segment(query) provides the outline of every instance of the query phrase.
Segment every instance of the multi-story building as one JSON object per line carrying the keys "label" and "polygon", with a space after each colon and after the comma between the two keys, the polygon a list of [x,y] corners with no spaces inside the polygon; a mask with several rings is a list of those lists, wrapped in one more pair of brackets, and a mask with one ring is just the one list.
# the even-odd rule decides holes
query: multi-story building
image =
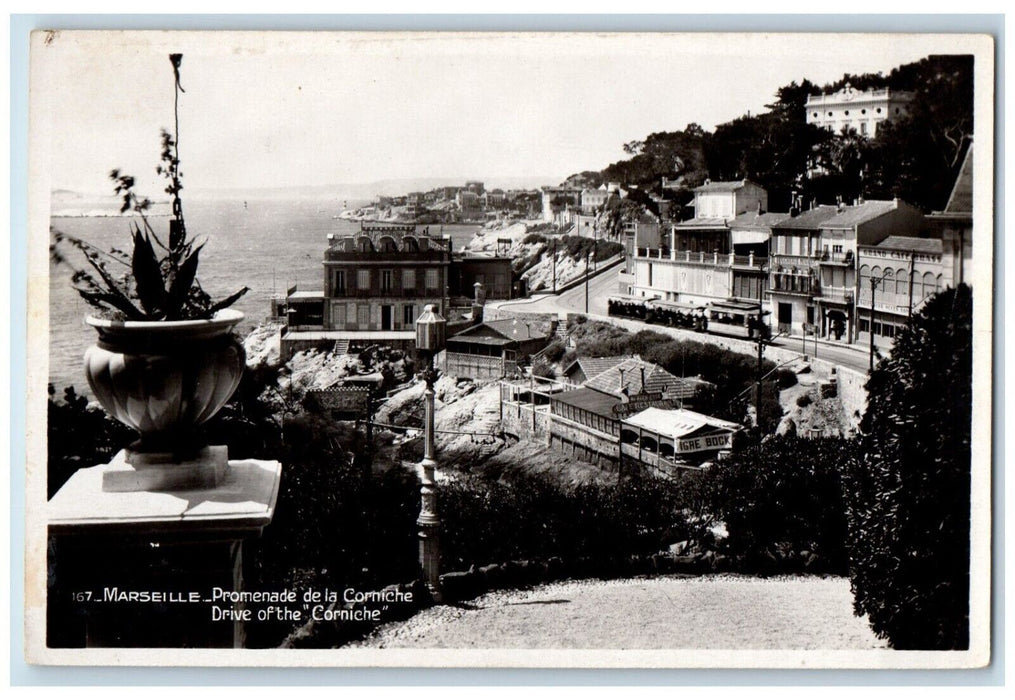
{"label": "multi-story building", "polygon": [[858,342],[870,343],[872,331],[875,345],[886,346],[908,320],[932,294],[952,286],[971,283],[972,237],[972,150],[970,146],[965,155],[945,209],[927,216],[921,237],[891,236],[873,246],[860,246],[858,254],[858,286],[857,290]]}
{"label": "multi-story building", "polygon": [[414,328],[415,321],[427,304],[433,304],[438,310],[446,308],[448,272],[451,258],[450,239],[417,234],[415,225],[403,226],[363,226],[357,235],[339,238],[329,235],[329,246],[325,254],[324,325],[326,330],[390,331]]}
{"label": "multi-story building", "polygon": [[316,291],[290,290],[284,305],[288,323],[281,339],[283,357],[303,348],[335,347],[345,351],[379,343],[397,347],[412,348],[415,336],[415,321],[428,303],[443,311],[448,307],[448,281],[451,258],[451,239],[417,233],[415,225],[364,225],[357,234],[339,237],[329,233],[323,264],[325,289]]}
{"label": "multi-story building", "polygon": [[463,211],[467,209],[479,209],[481,205],[480,196],[474,192],[466,189],[462,189],[457,192],[455,198],[455,202]]}
{"label": "multi-story building", "polygon": [[493,208],[502,208],[507,202],[507,198],[503,190],[499,189],[495,189],[486,193],[486,205]]}
{"label": "multi-story building", "polygon": [[845,129],[852,129],[862,136],[874,137],[883,122],[905,116],[913,97],[913,93],[894,91],[887,89],[859,91],[847,83],[840,91],[830,94],[810,95],[806,103],[806,122],[837,133]]}
{"label": "multi-story building", "polygon": [[919,233],[923,216],[917,209],[897,200],[859,200],[852,205],[820,205],[805,211],[795,208],[790,216],[772,226],[770,249],[770,292],[772,319],[777,331],[795,334],[814,333],[846,342],[854,342],[856,329],[855,313],[856,267],[857,246],[874,246],[891,235],[911,236]]}
{"label": "multi-story building", "polygon": [[670,226],[669,237],[647,230],[645,237],[638,235],[630,264],[634,277],[629,293],[641,297],[652,297],[696,306],[750,299],[756,305],[766,286],[763,269],[767,253],[767,241],[772,223],[787,215],[764,212],[768,192],[747,180],[733,182],[709,182],[695,190],[695,218]]}
{"label": "multi-story building", "polygon": [[562,226],[573,222],[576,214],[581,205],[581,189],[569,187],[542,187],[541,192],[541,202],[542,218],[544,222],[557,224]]}
{"label": "multi-story building", "polygon": [[904,236],[890,236],[875,245],[861,245],[858,249],[858,281],[856,307],[858,319],[856,341],[868,344],[872,326],[875,345],[888,345],[909,318],[929,297],[953,284],[951,264],[945,264],[941,239]]}
{"label": "multi-story building", "polygon": [[605,185],[595,189],[584,189],[581,193],[581,206],[583,213],[589,214],[593,214],[600,210],[605,204],[612,194],[612,192],[608,191]]}
{"label": "multi-story building", "polygon": [[469,181],[465,183],[464,188],[469,191],[479,196],[483,195],[485,191],[484,183],[480,181]]}
{"label": "multi-story building", "polygon": [[423,192],[411,192],[406,197],[406,201],[407,213],[411,216],[415,216],[422,212],[425,208],[425,196]]}
{"label": "multi-story building", "polygon": [[737,181],[714,181],[706,180],[704,184],[694,190],[695,219],[710,221],[718,219],[726,220],[751,210],[768,211],[768,195],[766,189],[745,179]]}

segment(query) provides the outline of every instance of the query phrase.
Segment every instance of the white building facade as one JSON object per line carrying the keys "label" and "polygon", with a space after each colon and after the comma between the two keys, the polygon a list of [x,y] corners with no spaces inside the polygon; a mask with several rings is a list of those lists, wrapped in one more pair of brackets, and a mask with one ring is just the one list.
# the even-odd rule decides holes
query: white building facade
{"label": "white building facade", "polygon": [[873,138],[883,122],[906,116],[913,94],[908,92],[892,91],[888,89],[858,91],[847,83],[843,89],[835,93],[809,96],[806,105],[806,123],[815,125],[837,133],[845,129],[852,129],[862,136]]}

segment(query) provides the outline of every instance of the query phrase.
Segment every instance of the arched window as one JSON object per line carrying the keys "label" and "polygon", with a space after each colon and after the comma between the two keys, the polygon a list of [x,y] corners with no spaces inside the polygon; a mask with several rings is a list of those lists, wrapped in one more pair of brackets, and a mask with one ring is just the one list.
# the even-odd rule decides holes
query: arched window
{"label": "arched window", "polygon": [[357,241],[357,246],[358,252],[365,253],[373,252],[373,245],[369,237],[365,236],[360,236]]}
{"label": "arched window", "polygon": [[390,253],[397,252],[398,249],[395,240],[390,236],[383,236],[378,241],[380,250],[381,252]]}
{"label": "arched window", "polygon": [[403,239],[403,250],[411,252],[418,252],[420,248],[419,240],[413,236],[404,236]]}
{"label": "arched window", "polygon": [[870,281],[870,276],[871,272],[868,265],[864,264],[859,268],[860,282],[861,288],[865,288],[869,287]]}
{"label": "arched window", "polygon": [[895,293],[902,295],[908,294],[908,288],[909,276],[907,271],[902,268],[897,269],[895,274],[896,280]]}
{"label": "arched window", "polygon": [[928,271],[923,276],[923,287],[921,299],[925,299],[935,293],[936,289],[936,279],[933,273]]}

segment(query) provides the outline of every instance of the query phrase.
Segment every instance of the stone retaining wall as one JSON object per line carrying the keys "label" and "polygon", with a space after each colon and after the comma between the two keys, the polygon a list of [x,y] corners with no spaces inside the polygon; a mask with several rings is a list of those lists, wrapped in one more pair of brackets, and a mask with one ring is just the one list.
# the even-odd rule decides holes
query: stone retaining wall
{"label": "stone retaining wall", "polygon": [[504,401],[501,406],[502,413],[501,430],[520,439],[538,438],[547,441],[548,435],[549,414],[547,410],[533,410],[532,404]]}

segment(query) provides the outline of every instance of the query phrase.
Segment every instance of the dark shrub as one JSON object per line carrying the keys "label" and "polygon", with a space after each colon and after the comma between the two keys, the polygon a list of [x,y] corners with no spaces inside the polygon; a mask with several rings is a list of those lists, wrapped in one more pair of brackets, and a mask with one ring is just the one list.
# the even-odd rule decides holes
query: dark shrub
{"label": "dark shrub", "polygon": [[539,233],[529,233],[521,240],[522,244],[547,243],[547,238]]}
{"label": "dark shrub", "polygon": [[546,378],[553,378],[556,376],[552,365],[543,358],[537,358],[532,364],[531,372],[535,376]]}
{"label": "dark shrub", "polygon": [[626,480],[620,485],[595,483],[565,486],[538,476],[515,476],[509,483],[475,478],[462,478],[441,487],[439,494],[442,522],[443,570],[465,570],[474,564],[478,566],[518,559],[547,559],[558,556],[571,562],[582,557],[594,557],[599,561],[627,558],[631,554],[653,554],[673,542],[687,539],[689,532],[684,511],[687,491],[685,480],[698,477],[693,474],[675,481],[644,477]]}
{"label": "dark shrub", "polygon": [[963,285],[932,297],[897,337],[891,355],[879,363],[865,385],[870,398],[861,425],[859,452],[849,463],[850,573],[857,614],[867,614],[874,630],[898,649],[966,649],[969,642],[970,499],[972,375],[972,303],[970,287]]}
{"label": "dark shrub", "polygon": [[720,545],[726,553],[750,560],[765,556],[766,551],[806,551],[819,554],[833,571],[844,573],[847,565],[845,509],[839,468],[854,447],[850,441],[838,438],[807,439],[787,436],[772,436],[760,444],[739,451],[720,461],[705,473],[699,494],[701,512],[725,523],[729,535]]}
{"label": "dark shrub", "polygon": [[88,405],[88,398],[78,395],[73,387],[65,387],[62,400],[54,398],[56,389],[49,384],[48,417],[47,433],[48,439],[48,451],[47,488],[48,498],[52,497],[67,480],[79,469],[106,463],[122,448],[138,438],[138,434],[110,417],[100,408]]}
{"label": "dark shrub", "polygon": [[814,402],[810,394],[803,394],[796,399],[796,405],[799,407],[804,408],[811,405]]}
{"label": "dark shrub", "polygon": [[545,348],[543,355],[549,362],[558,362],[563,356],[566,350],[563,341],[559,340],[554,340]]}
{"label": "dark shrub", "polygon": [[779,389],[782,390],[795,386],[798,382],[796,373],[791,370],[784,368],[780,368],[774,374],[774,378]]}

